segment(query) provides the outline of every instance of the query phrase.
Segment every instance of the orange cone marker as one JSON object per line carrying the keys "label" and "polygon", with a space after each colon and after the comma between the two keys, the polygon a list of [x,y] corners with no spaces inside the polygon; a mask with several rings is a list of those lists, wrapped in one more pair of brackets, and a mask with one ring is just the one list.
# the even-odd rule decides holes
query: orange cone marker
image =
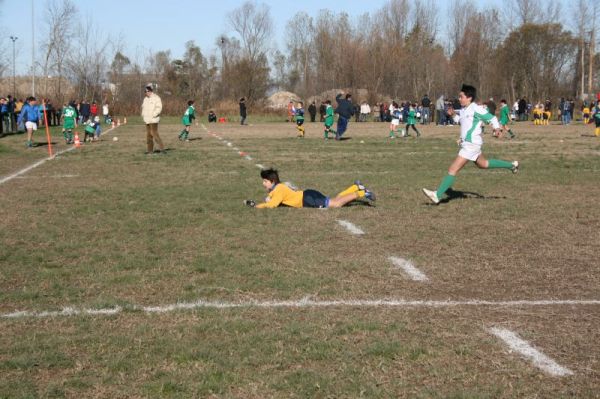
{"label": "orange cone marker", "polygon": [[76,148],[80,148],[81,145],[78,133],[76,130],[74,140],[74,144]]}

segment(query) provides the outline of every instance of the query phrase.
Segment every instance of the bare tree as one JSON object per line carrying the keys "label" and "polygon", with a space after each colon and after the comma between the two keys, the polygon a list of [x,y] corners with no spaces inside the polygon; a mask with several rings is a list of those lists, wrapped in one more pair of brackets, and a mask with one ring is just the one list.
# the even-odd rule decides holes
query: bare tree
{"label": "bare tree", "polygon": [[273,23],[270,14],[269,8],[264,3],[259,6],[254,2],[247,1],[243,5],[231,12],[228,16],[229,23],[232,28],[240,37],[243,51],[245,56],[249,58],[252,62],[256,62],[259,58],[267,53],[270,44],[273,31]]}
{"label": "bare tree", "polygon": [[71,48],[71,44],[73,33],[73,28],[72,21],[76,19],[77,9],[72,0],[62,0],[59,4],[59,0],[52,0],[47,3],[45,11],[45,19],[47,26],[47,31],[42,46],[44,55],[43,66],[43,74],[46,80],[46,86],[45,91],[48,96],[48,78],[51,70],[55,72],[57,77],[56,82],[55,94],[59,103],[63,103],[62,83],[67,57]]}

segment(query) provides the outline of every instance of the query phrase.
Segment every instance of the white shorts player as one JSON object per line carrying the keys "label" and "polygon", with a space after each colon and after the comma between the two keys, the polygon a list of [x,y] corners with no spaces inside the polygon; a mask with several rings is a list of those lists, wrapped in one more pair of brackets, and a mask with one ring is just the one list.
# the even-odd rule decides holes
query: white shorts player
{"label": "white shorts player", "polygon": [[36,131],[37,129],[37,124],[36,122],[28,121],[25,124],[26,129]]}

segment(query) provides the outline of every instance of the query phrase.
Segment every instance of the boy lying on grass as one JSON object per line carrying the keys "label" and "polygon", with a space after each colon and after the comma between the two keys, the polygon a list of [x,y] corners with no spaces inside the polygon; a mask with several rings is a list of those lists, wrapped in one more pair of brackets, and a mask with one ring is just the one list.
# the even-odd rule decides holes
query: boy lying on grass
{"label": "boy lying on grass", "polygon": [[281,205],[297,208],[338,208],[358,199],[365,198],[370,201],[375,201],[375,195],[358,181],[348,188],[340,193],[334,198],[330,198],[315,190],[295,190],[280,182],[277,170],[271,168],[266,170],[261,170],[262,183],[268,193],[265,203],[256,204],[254,200],[248,200],[244,201],[246,206],[260,208],[275,208]]}

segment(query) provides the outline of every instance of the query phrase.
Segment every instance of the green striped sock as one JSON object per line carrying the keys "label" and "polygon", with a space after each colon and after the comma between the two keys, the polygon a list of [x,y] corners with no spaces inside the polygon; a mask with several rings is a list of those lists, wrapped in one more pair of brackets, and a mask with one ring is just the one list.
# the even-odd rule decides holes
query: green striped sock
{"label": "green striped sock", "polygon": [[490,159],[488,162],[488,168],[491,169],[499,168],[512,169],[513,166],[511,162],[507,161],[494,159]]}
{"label": "green striped sock", "polygon": [[448,174],[443,179],[441,183],[438,188],[437,192],[436,192],[438,199],[442,199],[441,198],[446,191],[452,186],[455,180],[455,176]]}

